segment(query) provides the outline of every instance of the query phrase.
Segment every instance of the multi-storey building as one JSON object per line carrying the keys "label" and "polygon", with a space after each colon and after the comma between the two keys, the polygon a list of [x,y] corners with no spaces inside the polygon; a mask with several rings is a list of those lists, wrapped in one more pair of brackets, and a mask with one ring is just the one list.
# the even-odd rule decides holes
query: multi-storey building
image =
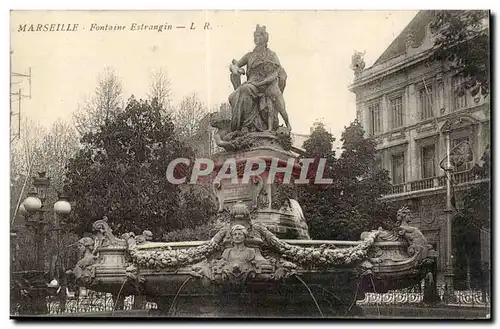
{"label": "multi-storey building", "polygon": [[[479,181],[470,170],[475,164],[481,164],[481,159],[490,142],[490,96],[483,97],[480,93],[474,96],[462,86],[463,79],[443,63],[430,60],[436,34],[431,28],[432,12],[420,11],[370,68],[365,68],[361,57],[357,53],[357,60],[353,57],[355,77],[350,89],[356,96],[356,115],[368,135],[377,142],[379,164],[389,171],[392,182],[392,192],[383,197],[409,206],[412,212],[411,224],[421,229],[438,254],[438,272],[444,273],[446,265],[446,176],[439,162],[447,155],[448,137],[452,148],[462,141],[468,141],[473,152],[472,160],[454,169],[452,174],[453,190],[456,206],[452,226],[463,205],[463,191]],[[483,262],[489,263],[489,229],[481,228],[479,233],[481,246],[475,255]],[[459,242],[454,241],[452,255],[458,251],[456,247]],[[470,281],[470,271],[462,275]],[[455,264],[455,270],[464,264]]]}

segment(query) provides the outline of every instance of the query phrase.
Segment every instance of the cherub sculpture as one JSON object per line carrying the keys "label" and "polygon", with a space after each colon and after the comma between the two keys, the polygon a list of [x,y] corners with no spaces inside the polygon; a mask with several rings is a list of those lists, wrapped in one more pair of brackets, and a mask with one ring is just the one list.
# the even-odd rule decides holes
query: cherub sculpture
{"label": "cherub sculpture", "polygon": [[351,64],[351,68],[357,76],[365,67],[365,63],[364,58],[365,52],[361,52],[355,51],[353,55],[352,56]]}
{"label": "cherub sculpture", "polygon": [[97,257],[94,253],[94,249],[95,243],[93,239],[89,237],[84,237],[77,242],[78,249],[80,253],[82,258],[78,261],[74,269],[66,272],[69,276],[70,275],[74,276],[74,280],[83,284],[88,285],[92,280],[94,276],[95,272],[94,266],[96,262]]}

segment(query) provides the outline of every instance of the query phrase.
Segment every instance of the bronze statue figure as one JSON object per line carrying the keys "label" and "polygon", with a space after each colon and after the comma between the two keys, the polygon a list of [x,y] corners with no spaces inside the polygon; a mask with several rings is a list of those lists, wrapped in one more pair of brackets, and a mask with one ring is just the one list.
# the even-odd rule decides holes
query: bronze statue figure
{"label": "bronze statue figure", "polygon": [[[280,63],[276,54],[267,47],[269,36],[264,26],[257,25],[254,35],[254,42],[256,46],[253,50],[242,57],[239,61],[234,59],[230,67],[231,75],[231,81],[235,90],[229,97],[229,102],[232,108],[231,131],[253,132],[271,131],[278,129],[278,113],[281,115],[289,131],[291,131],[291,127],[286,110],[283,92],[286,85],[286,73]],[[244,74],[243,66],[247,66],[247,80],[241,85],[240,75]]]}

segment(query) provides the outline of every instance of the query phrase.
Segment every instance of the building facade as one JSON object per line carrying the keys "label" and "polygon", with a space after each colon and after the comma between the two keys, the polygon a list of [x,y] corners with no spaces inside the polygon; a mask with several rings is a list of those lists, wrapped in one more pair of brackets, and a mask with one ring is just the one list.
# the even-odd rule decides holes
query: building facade
{"label": "building facade", "polygon": [[[353,58],[354,81],[349,90],[356,94],[356,115],[368,135],[377,142],[378,164],[388,170],[392,181],[392,192],[382,198],[409,206],[412,212],[411,225],[419,227],[438,253],[438,270],[440,274],[445,273],[446,237],[446,178],[440,162],[447,156],[447,137],[451,148],[464,141],[468,141],[473,155],[462,165],[453,169],[452,178],[455,203],[454,217],[459,216],[463,203],[462,194],[471,186],[480,180],[470,171],[476,163],[481,165],[481,159],[490,142],[490,105],[489,94],[485,97],[478,94],[474,96],[462,86],[463,79],[441,62],[433,62],[429,60],[436,36],[430,25],[432,17],[431,11],[421,11],[415,17],[372,66],[366,69],[359,52]],[[480,232],[480,250],[476,255],[489,264],[489,230],[482,228]]]}
{"label": "building facade", "polygon": [[294,133],[293,132],[291,133],[292,145],[295,147],[302,150],[304,142],[309,139],[310,135],[306,134]]}

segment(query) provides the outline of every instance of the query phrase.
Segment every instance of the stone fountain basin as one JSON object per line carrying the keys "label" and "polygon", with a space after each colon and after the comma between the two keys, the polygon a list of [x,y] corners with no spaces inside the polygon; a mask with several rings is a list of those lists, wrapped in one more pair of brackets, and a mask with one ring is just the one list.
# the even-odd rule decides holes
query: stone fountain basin
{"label": "stone fountain basin", "polygon": [[[408,254],[408,241],[377,241],[371,246],[368,259],[350,264],[343,264],[321,269],[299,266],[294,273],[309,285],[322,287],[332,291],[345,291],[352,292],[358,290],[362,299],[362,292],[381,292],[413,286],[424,278],[425,274],[421,267],[422,253]],[[175,268],[167,268],[155,269],[138,267],[140,274],[144,279],[142,294],[150,296],[166,296],[176,294],[183,283],[182,294],[212,294],[224,291],[237,289],[233,285],[217,284],[206,285],[203,281],[193,276],[192,265]],[[131,264],[128,255],[128,249],[126,245],[120,246],[114,245],[107,247],[99,247],[99,253],[101,260],[95,267],[95,279],[92,290],[116,293],[121,289],[123,294],[137,294],[135,286],[125,283],[127,276],[127,267]],[[255,277],[245,282],[244,289],[256,293],[263,293],[283,289],[293,290],[303,286],[295,275],[278,280],[273,280],[273,270],[264,268],[261,273],[257,273]],[[151,242],[137,245],[137,250],[151,253],[168,249],[183,249],[201,246],[208,241],[187,241],[185,242]],[[333,245],[337,248],[346,248],[358,246],[364,241],[310,240],[281,240],[289,245],[307,248],[319,248],[325,245]],[[261,250],[266,251],[264,245]]]}

